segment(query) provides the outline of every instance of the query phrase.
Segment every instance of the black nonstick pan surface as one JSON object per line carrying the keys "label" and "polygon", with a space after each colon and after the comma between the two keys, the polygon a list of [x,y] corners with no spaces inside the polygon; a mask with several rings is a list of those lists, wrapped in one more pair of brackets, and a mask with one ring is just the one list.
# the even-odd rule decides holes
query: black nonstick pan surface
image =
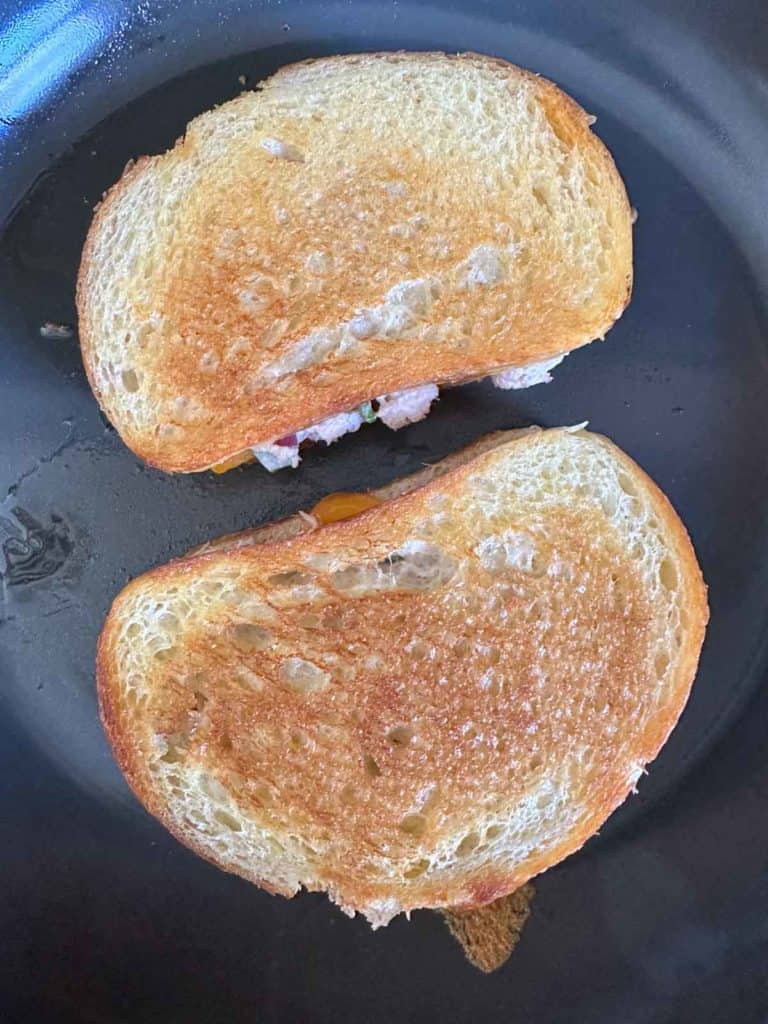
{"label": "black nonstick pan surface", "polygon": [[[768,15],[763,2],[505,2],[392,0],[378,3],[66,0],[0,2],[0,415],[0,1020],[150,1024],[297,1021],[749,1024],[768,1020],[768,331]],[[138,807],[113,763],[96,714],[93,671],[94,643],[110,601],[127,579],[211,537],[306,508],[330,490],[369,488],[415,469],[494,429],[530,423],[553,425],[584,421],[613,438],[658,481],[688,524],[709,585],[712,617],[698,679],[681,723],[638,791],[583,851],[543,877],[523,940],[507,966],[488,978],[471,969],[435,914],[422,912],[374,934],[363,921],[346,919],[320,895],[282,901],[193,857]],[[394,435],[378,425],[307,456],[300,471],[270,476],[258,468],[174,478],[146,468],[128,451],[100,415],[83,373],[75,328],[74,285],[80,250],[95,203],[132,157],[171,146],[191,117],[292,61],[320,54],[395,48],[477,50],[508,58],[554,79],[598,117],[597,129],[614,154],[638,210],[634,302],[606,340],[569,356],[549,385],[506,394],[481,384],[446,392],[430,419]],[[56,338],[39,330],[46,321],[73,327]]]}

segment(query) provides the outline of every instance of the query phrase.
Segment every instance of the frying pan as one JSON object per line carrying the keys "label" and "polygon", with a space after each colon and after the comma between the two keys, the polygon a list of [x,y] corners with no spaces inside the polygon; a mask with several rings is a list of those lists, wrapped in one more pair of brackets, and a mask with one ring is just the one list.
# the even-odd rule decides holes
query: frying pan
{"label": "frying pan", "polygon": [[[768,767],[766,763],[768,576],[767,336],[768,244],[768,26],[763,2],[514,2],[510,0],[384,0],[380,2],[47,0],[28,3],[0,0],[0,436],[0,837],[0,1019],[5,1022],[475,1021],[534,1022],[748,1022],[768,1020]],[[178,845],[136,805],[113,763],[98,723],[93,680],[94,642],[110,600],[128,578],[207,539],[307,507],[329,490],[374,487],[495,429],[533,422],[550,425],[583,421],[612,437],[658,480],[689,527],[710,587],[712,618],[698,679],[681,723],[633,797],[582,852],[540,879],[532,916],[510,964],[488,978],[468,967],[436,915],[424,911],[374,934],[362,921],[345,919],[320,895],[284,901],[217,871]],[[85,381],[76,339],[73,293],[79,254],[94,205],[131,157],[169,147],[193,115],[236,94],[287,62],[328,53],[391,48],[472,49],[505,57],[554,79],[598,117],[597,129],[614,153],[637,210],[635,300],[607,340],[572,354],[547,387],[502,394],[481,383],[446,393],[430,419],[395,435],[376,426],[308,456],[299,472],[271,477],[254,466],[226,476],[167,477],[140,464],[101,417]]]}

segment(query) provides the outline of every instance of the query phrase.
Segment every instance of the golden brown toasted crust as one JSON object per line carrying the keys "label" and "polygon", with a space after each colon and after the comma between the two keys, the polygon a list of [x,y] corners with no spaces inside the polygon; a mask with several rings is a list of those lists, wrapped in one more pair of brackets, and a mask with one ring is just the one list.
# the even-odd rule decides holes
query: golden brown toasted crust
{"label": "golden brown toasted crust", "polygon": [[447,910],[442,912],[445,921],[452,935],[462,947],[467,958],[474,966],[486,973],[497,970],[506,962],[519,941],[523,928],[530,914],[530,907],[535,894],[534,886],[530,883],[491,904],[470,910],[460,911]]}
{"label": "golden brown toasted crust", "polygon": [[[194,120],[173,151],[135,162],[100,204],[84,248],[77,289],[81,345],[88,378],[103,408],[129,446],[151,464],[170,471],[197,471],[248,447],[272,441],[371,398],[429,382],[455,384],[506,368],[539,362],[603,336],[628,303],[632,284],[630,208],[620,176],[583,110],[552,83],[497,59],[475,54],[359,54],[287,66],[260,88]],[[317,331],[334,331],[362,312],[380,307],[390,289],[414,279],[443,282],[425,310],[402,333],[356,338],[355,348],[275,379],[268,371]],[[530,120],[514,156],[489,145],[488,126],[467,99],[455,100],[468,123],[442,147],[430,143],[462,118],[439,114],[447,88],[489,89],[491,103],[510,105],[493,115],[500,123]],[[408,93],[423,93],[422,137],[402,136],[403,105],[388,111],[376,90],[387,69],[408,79]],[[508,265],[500,279],[465,287],[460,269],[478,248],[490,249]],[[298,149],[304,160],[277,158],[262,145],[274,135]],[[328,81],[345,86],[357,77],[336,105]],[[459,67],[467,78],[448,75]]]}
{"label": "golden brown toasted crust", "polygon": [[[287,541],[215,551],[166,565],[131,583],[116,600],[99,641],[97,675],[101,714],[118,762],[140,800],[182,841],[229,870],[289,895],[296,886],[277,882],[261,864],[236,863],[211,849],[205,834],[186,824],[150,772],[153,737],[185,735],[184,762],[212,775],[236,797],[239,812],[285,842],[290,832],[323,853],[301,880],[307,888],[325,889],[342,905],[383,921],[399,910],[425,906],[470,910],[507,894],[581,846],[631,790],[643,766],[654,758],[687,701],[707,620],[706,593],[688,536],[668,501],[638,467],[604,438],[546,430],[501,446],[378,508]],[[562,469],[590,453],[610,461],[630,498],[646,507],[683,615],[666,664],[656,670],[651,648],[660,607],[639,574],[629,542],[614,536],[598,508],[558,483],[557,532],[548,532],[551,516],[504,489],[504,523],[539,537],[546,571],[493,577],[473,564],[471,582],[418,592],[390,590],[354,597],[329,589],[327,572],[310,572],[324,596],[282,601],[279,579],[323,554],[351,563],[377,562],[427,524],[430,543],[453,556],[477,542],[483,480],[498,482],[517,465],[556,454]],[[191,620],[182,626],[167,656],[153,666],[145,697],[128,698],[124,682],[136,669],[125,665],[128,625],[148,602],[170,607],[195,586]],[[553,784],[561,796],[548,838],[516,858],[511,854],[472,864],[472,846],[489,822],[497,823]],[[277,601],[269,628],[278,646],[246,655],[233,652],[238,600]],[[315,660],[335,672],[332,684],[318,693],[298,694],[276,684],[287,654]],[[420,863],[460,839],[469,846],[453,870],[418,869]],[[207,611],[199,610],[204,586],[235,577],[235,605],[219,599]],[[233,677],[241,666],[266,681],[255,691]],[[408,823],[415,812],[423,818],[415,832]],[[433,522],[449,508],[450,525]],[[135,641],[142,653],[152,636]]]}

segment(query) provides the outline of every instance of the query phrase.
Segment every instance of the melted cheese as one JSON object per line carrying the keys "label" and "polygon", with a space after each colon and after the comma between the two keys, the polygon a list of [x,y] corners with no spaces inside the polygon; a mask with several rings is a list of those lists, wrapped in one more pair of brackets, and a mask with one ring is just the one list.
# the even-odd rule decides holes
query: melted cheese
{"label": "melted cheese", "polygon": [[213,472],[217,474],[223,474],[236,467],[243,464],[254,461],[254,455],[251,449],[246,449],[210,467]]}
{"label": "melted cheese", "polygon": [[338,492],[328,495],[315,505],[310,514],[322,525],[343,520],[354,516],[362,512],[381,504],[380,500],[368,493]]}

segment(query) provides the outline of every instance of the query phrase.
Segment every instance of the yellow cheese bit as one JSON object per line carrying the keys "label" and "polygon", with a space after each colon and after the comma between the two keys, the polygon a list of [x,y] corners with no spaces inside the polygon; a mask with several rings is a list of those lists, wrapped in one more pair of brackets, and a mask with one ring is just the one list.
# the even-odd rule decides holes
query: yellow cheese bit
{"label": "yellow cheese bit", "polygon": [[215,474],[222,474],[240,465],[253,461],[255,458],[251,449],[246,449],[212,466],[211,469]]}
{"label": "yellow cheese bit", "polygon": [[337,492],[328,495],[319,501],[311,511],[311,515],[322,525],[346,519],[381,504],[380,500],[369,493]]}

